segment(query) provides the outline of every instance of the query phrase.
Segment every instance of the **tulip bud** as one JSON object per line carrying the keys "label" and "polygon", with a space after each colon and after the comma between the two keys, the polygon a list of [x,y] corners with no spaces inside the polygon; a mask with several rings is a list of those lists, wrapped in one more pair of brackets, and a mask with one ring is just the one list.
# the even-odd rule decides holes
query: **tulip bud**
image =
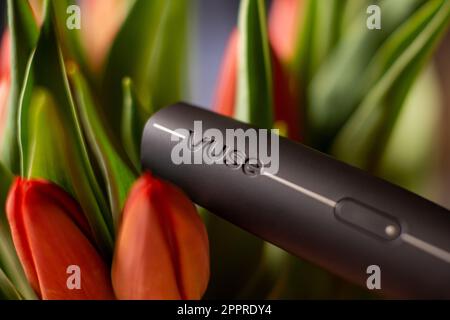
{"label": "tulip bud", "polygon": [[9,193],[6,207],[8,220],[11,230],[13,242],[30,284],[41,299],[114,299],[113,293],[110,281],[109,269],[92,244],[90,230],[78,204],[65,192],[57,186],[42,180],[25,180],[17,177]]}
{"label": "tulip bud", "polygon": [[206,230],[193,204],[179,189],[168,183],[155,178],[151,174],[147,173],[138,180],[132,188],[124,209],[113,261],[112,275],[113,285],[117,298],[122,299],[200,299],[206,289],[209,278],[209,248]]}

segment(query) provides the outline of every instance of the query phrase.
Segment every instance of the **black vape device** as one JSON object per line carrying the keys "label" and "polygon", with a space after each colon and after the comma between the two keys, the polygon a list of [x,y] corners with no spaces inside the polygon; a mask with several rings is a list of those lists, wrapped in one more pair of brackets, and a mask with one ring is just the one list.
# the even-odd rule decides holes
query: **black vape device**
{"label": "black vape device", "polygon": [[450,298],[450,212],[443,208],[419,196],[303,145],[280,137],[277,148],[269,150],[278,153],[278,171],[268,170],[261,159],[248,157],[254,146],[247,146],[242,150],[226,150],[225,142],[223,156],[230,158],[222,163],[193,163],[173,161],[174,149],[186,144],[193,157],[212,148],[214,138],[196,136],[195,122],[201,121],[203,131],[214,129],[226,136],[227,129],[243,131],[256,128],[235,120],[183,103],[167,106],[148,119],[143,135],[141,155],[143,168],[151,170],[156,175],[173,183],[183,189],[194,202],[236,225],[302,258],[312,262],[355,283],[365,286],[369,276],[366,272],[368,266],[375,265],[381,269],[381,293],[389,297],[412,298]]}

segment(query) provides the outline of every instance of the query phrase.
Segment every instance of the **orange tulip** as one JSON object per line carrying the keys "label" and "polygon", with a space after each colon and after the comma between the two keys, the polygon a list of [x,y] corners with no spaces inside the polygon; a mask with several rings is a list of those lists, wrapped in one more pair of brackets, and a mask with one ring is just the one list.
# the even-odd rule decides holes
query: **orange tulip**
{"label": "orange tulip", "polygon": [[[290,90],[290,81],[288,76],[283,68],[282,63],[272,49],[272,69],[273,77],[272,81],[274,96],[274,122],[286,126],[288,136],[293,139],[300,140],[299,116],[297,109],[297,99]],[[230,36],[219,76],[219,80],[213,105],[215,110],[219,113],[228,116],[234,116],[235,112],[235,104],[237,91],[238,47],[238,42],[239,38],[238,31],[234,30]]]}
{"label": "orange tulip", "polygon": [[302,18],[300,14],[304,5],[304,0],[274,0],[270,11],[269,24],[269,33],[272,46],[277,55],[284,61],[290,61],[295,52],[296,48],[298,32]]}
{"label": "orange tulip", "polygon": [[113,285],[117,298],[122,299],[200,299],[205,291],[209,280],[209,248],[206,230],[193,204],[179,189],[168,183],[155,178],[147,172],[133,186],[124,209],[113,261],[112,274]]}
{"label": "orange tulip", "polygon": [[2,134],[6,125],[7,111],[8,98],[10,87],[10,36],[7,30],[3,35],[1,42],[0,53],[0,147],[1,149]]}
{"label": "orange tulip", "polygon": [[[109,269],[92,244],[90,230],[78,204],[64,191],[57,186],[48,182],[40,180],[27,180],[17,177],[10,191],[7,201],[7,215],[15,247],[28,279],[32,287],[40,298],[45,299],[114,299],[110,278]],[[76,281],[73,276],[78,277],[79,286],[72,286]],[[72,268],[78,268],[78,275],[74,272]]]}
{"label": "orange tulip", "polygon": [[81,0],[80,4],[83,16],[83,26],[81,30],[84,45],[86,49],[92,67],[97,71],[100,69],[104,61],[106,55],[117,33],[125,18],[128,11],[129,1],[125,0]]}

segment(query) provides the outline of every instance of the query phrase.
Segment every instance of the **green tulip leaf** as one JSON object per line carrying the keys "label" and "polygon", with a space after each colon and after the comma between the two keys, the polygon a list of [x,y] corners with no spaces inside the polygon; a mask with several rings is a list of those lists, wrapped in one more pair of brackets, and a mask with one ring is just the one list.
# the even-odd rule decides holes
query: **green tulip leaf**
{"label": "green tulip leaf", "polygon": [[135,87],[137,97],[143,104],[148,112],[153,112],[168,104],[180,101],[184,86],[184,71],[186,58],[188,54],[186,44],[188,0],[173,0],[159,1],[137,0],[133,4],[112,46],[108,56],[104,73],[102,86],[104,99],[108,108],[105,113],[115,133],[120,132],[123,103],[122,82],[124,78],[130,77]]}
{"label": "green tulip leaf", "polygon": [[[256,271],[261,267],[264,251],[264,242],[259,238],[237,227],[215,215],[202,209],[202,214],[205,218],[205,223],[207,227],[210,248],[211,276],[207,292],[204,298],[225,299],[234,298],[247,287],[252,280]],[[267,283],[272,283],[267,279],[261,279]]]}
{"label": "green tulip leaf", "polygon": [[[69,14],[67,11],[68,8],[74,5],[79,5],[78,1],[74,0],[58,0],[53,2],[55,13],[55,20],[59,37],[60,44],[64,53],[64,56],[70,56],[70,58],[76,60],[81,69],[85,73],[91,70],[88,66],[85,50],[82,44],[80,30],[76,28],[70,29],[67,26],[67,19],[69,18]],[[81,19],[83,14],[81,11]]]}
{"label": "green tulip leaf", "polygon": [[19,173],[19,148],[17,138],[17,117],[20,92],[23,84],[26,67],[30,56],[35,46],[38,35],[38,29],[30,6],[27,0],[8,0],[7,4],[8,10],[8,25],[11,35],[11,87],[10,87],[7,117],[5,129],[3,133],[0,154],[0,159],[8,169],[15,173]]}
{"label": "green tulip leaf", "polygon": [[0,267],[0,300],[22,300],[22,298],[20,294],[6,275]]}
{"label": "green tulip leaf", "polygon": [[112,217],[103,193],[97,181],[93,167],[90,160],[76,111],[69,88],[64,63],[55,32],[52,7],[51,2],[47,2],[45,17],[36,50],[28,66],[25,82],[20,101],[19,122],[19,143],[21,152],[22,174],[27,177],[38,177],[47,179],[63,187],[78,200],[89,222],[95,238],[99,247],[105,255],[111,255],[113,244],[113,226]]}
{"label": "green tulip leaf", "polygon": [[436,142],[436,135],[439,129],[439,121],[442,110],[441,92],[438,75],[434,67],[430,65],[421,75],[411,89],[400,112],[399,117],[380,160],[377,170],[377,174],[385,179],[432,200],[437,195],[430,188],[430,182],[436,178],[434,173],[438,159],[440,144]]}
{"label": "green tulip leaf", "polygon": [[24,148],[25,171],[24,176],[31,178],[43,178],[59,185],[75,197],[79,202],[88,220],[97,243],[104,253],[108,254],[112,252],[112,227],[112,223],[108,208],[98,187],[91,168],[85,157],[86,154],[81,152],[75,135],[73,124],[67,118],[56,99],[50,93],[47,88],[34,86],[30,104],[24,112],[21,117],[22,127],[27,132],[27,136],[22,135],[22,140],[29,141],[29,146]]}
{"label": "green tulip leaf", "polygon": [[238,56],[238,76],[237,93],[236,118],[242,121],[264,128],[270,129],[273,125],[273,97],[272,78],[271,59],[267,31],[265,4],[264,0],[242,0],[240,8],[238,25],[239,33]]}
{"label": "green tulip leaf", "polygon": [[[371,61],[392,33],[410,18],[426,0],[395,1],[383,0],[379,4],[382,14],[382,30],[369,30],[366,26],[367,15],[366,10],[359,10],[357,15],[353,17],[354,21],[346,31],[339,43],[330,55],[322,64],[312,79],[307,92],[308,98],[307,120],[309,128],[310,143],[323,151],[328,151],[333,139],[374,85],[379,80],[369,72],[368,67]],[[297,59],[303,59],[299,55]]]}
{"label": "green tulip leaf", "polygon": [[68,70],[69,80],[72,86],[77,108],[83,128],[86,133],[89,144],[100,166],[107,188],[111,210],[113,215],[114,223],[116,231],[120,220],[120,216],[127,196],[130,188],[137,177],[137,172],[132,171],[129,164],[125,160],[121,158],[116,148],[112,143],[110,138],[111,134],[107,130],[105,125],[100,117],[99,110],[89,89],[85,80],[74,63],[72,63]]}
{"label": "green tulip leaf", "polygon": [[301,29],[297,37],[296,51],[293,56],[293,60],[290,67],[295,73],[302,85],[299,89],[303,91],[323,62],[328,56],[340,39],[341,35],[344,13],[348,0],[331,0],[325,1],[307,0],[304,5],[305,9],[304,18],[304,22],[298,25]]}
{"label": "green tulip leaf", "polygon": [[298,258],[294,256],[289,256],[286,267],[287,273],[282,275],[283,279],[283,283],[275,287],[269,298],[274,299],[371,299],[376,298],[374,293],[363,288],[350,283],[342,279],[320,267]]}
{"label": "green tulip leaf", "polygon": [[394,33],[380,49],[369,68],[386,70],[376,84],[363,100],[357,110],[348,121],[337,137],[333,146],[333,153],[339,158],[358,167],[373,169],[378,165],[380,156],[383,152],[408,93],[424,66],[428,61],[439,40],[449,25],[450,19],[450,1],[428,1],[421,9],[398,30]]}
{"label": "green tulip leaf", "polygon": [[290,256],[287,252],[269,243],[264,243],[262,255],[258,266],[243,289],[238,294],[237,299],[272,299],[273,297],[281,287],[285,285],[288,269],[288,260]]}
{"label": "green tulip leaf", "polygon": [[121,130],[121,136],[123,145],[128,156],[132,162],[135,168],[139,172],[140,170],[140,150],[142,134],[146,121],[150,116],[150,115],[143,107],[139,101],[135,93],[134,87],[130,78],[125,78],[123,81],[123,110]]}

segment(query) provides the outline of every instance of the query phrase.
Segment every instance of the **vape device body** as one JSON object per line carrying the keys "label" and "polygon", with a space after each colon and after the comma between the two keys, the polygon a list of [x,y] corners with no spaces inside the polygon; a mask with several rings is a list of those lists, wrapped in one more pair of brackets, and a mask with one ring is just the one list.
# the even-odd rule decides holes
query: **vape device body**
{"label": "vape device body", "polygon": [[[225,135],[227,129],[251,129],[249,125],[199,108],[180,103],[162,109],[149,119],[143,134],[141,155],[143,167],[182,188],[194,202],[238,226],[294,254],[364,287],[368,277],[367,268],[372,265],[380,266],[381,292],[390,297],[413,298],[450,298],[450,213],[445,209],[421,197],[296,142],[279,137],[279,167],[276,174],[266,172],[262,163],[238,166],[227,164],[203,164],[174,163],[173,158],[174,147],[186,139],[197,144],[199,140],[195,140],[194,121],[201,121],[204,130],[217,129]],[[251,153],[250,146],[240,151],[243,155]],[[192,154],[206,150],[191,148]],[[182,128],[188,134],[180,134]]]}

